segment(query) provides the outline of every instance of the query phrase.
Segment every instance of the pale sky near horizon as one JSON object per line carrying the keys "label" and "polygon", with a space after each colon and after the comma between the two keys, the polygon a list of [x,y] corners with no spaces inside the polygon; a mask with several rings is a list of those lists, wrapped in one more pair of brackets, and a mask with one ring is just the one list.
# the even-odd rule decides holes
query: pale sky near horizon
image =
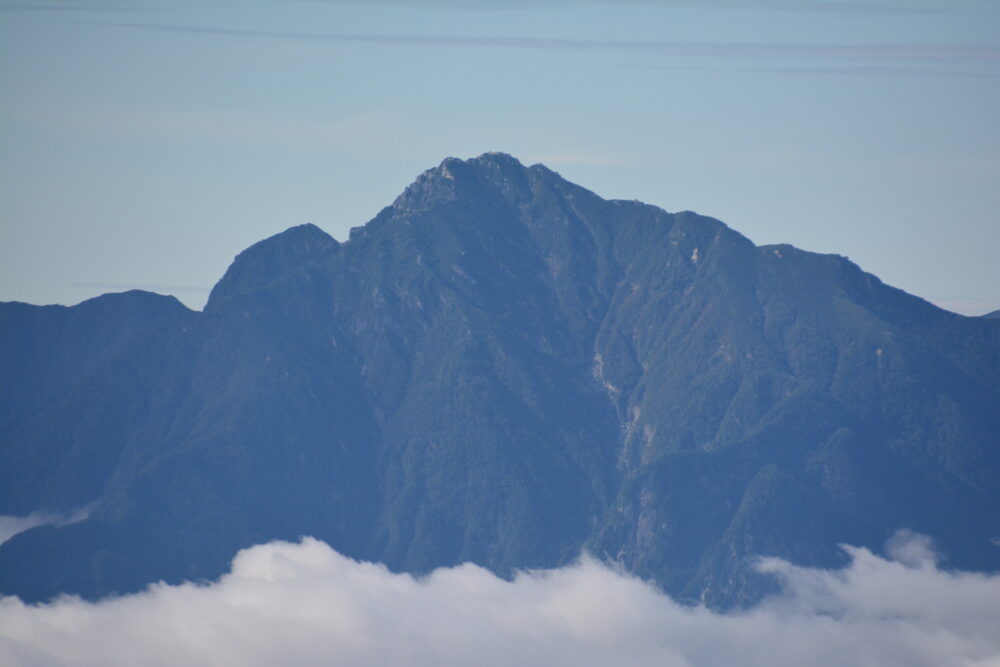
{"label": "pale sky near horizon", "polygon": [[672,211],[691,210],[720,219],[758,244],[788,242],[807,250],[843,254],[887,282],[957,312],[976,315],[1000,306],[1000,2],[969,0],[727,0],[602,1],[434,0],[347,2],[333,0],[0,2],[0,300],[72,304],[104,292],[138,288],[172,294],[197,309],[238,251],[292,225],[311,221],[341,240],[394,199],[418,174],[449,156],[468,158],[490,150],[509,152],[526,164],[541,162],[603,197],[641,200]]}

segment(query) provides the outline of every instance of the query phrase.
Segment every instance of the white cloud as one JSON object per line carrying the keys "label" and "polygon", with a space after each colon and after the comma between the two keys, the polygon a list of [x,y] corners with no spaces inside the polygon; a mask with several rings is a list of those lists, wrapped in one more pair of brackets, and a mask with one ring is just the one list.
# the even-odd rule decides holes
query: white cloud
{"label": "white cloud", "polygon": [[16,516],[0,515],[0,545],[15,535],[19,533],[39,525],[49,525],[62,526],[84,520],[89,516],[91,505],[64,514],[56,512],[34,512],[26,516],[20,517]]}
{"label": "white cloud", "polygon": [[[11,665],[81,664],[86,665],[499,665],[832,665],[1000,665],[1000,576],[938,571],[932,559],[909,560],[909,565],[881,558],[864,549],[846,548],[853,562],[843,570],[827,571],[798,567],[777,559],[762,560],[761,568],[782,580],[784,592],[749,611],[727,614],[679,605],[646,583],[585,558],[571,567],[522,574],[509,583],[472,564],[437,571],[423,579],[392,573],[380,565],[352,561],[308,537],[298,544],[275,542],[239,552],[230,573],[213,585],[154,585],[144,592],[91,604],[68,596],[48,605],[28,606],[15,598],[0,598],[0,663]],[[897,544],[912,556],[925,547]]]}

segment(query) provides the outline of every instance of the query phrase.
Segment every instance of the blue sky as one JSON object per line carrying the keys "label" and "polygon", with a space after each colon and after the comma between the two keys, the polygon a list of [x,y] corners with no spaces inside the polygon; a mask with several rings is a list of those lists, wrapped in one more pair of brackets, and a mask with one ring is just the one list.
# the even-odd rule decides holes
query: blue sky
{"label": "blue sky", "polygon": [[387,205],[419,173],[447,156],[470,157],[492,149],[508,152],[528,163],[540,161],[602,196],[646,201],[672,211],[689,209],[721,219],[757,243],[789,242],[808,250],[844,254],[883,280],[961,313],[978,314],[1000,307],[1000,46],[1000,3],[968,0],[563,1],[431,1],[358,3],[316,0],[165,2],[0,2],[0,300],[71,304],[100,293],[137,287],[172,293],[196,309],[238,251],[291,225],[312,221],[341,240]]}

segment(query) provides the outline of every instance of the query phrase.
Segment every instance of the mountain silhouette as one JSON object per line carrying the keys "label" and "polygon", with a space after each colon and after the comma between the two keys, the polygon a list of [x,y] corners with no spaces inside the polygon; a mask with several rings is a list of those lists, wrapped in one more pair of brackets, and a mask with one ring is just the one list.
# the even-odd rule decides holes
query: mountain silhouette
{"label": "mountain silhouette", "polygon": [[716,219],[629,201],[605,200],[541,165],[526,167],[506,154],[489,153],[467,161],[450,158],[419,176],[395,201],[341,244],[314,225],[296,226],[242,251],[215,287],[202,313],[188,310],[172,298],[139,292],[103,296],[70,308],[0,303],[3,393],[0,456],[0,514],[92,508],[88,519],[74,524],[31,528],[0,546],[0,592],[40,601],[65,592],[93,598],[140,589],[151,581],[217,578],[240,547],[310,534],[348,555],[414,573],[471,560],[507,577],[517,569],[560,566],[586,550],[657,583],[677,598],[725,608],[756,601],[772,584],[753,569],[754,556],[779,556],[807,566],[842,563],[841,542],[879,549],[902,527],[932,536],[951,566],[983,570],[1000,568],[1000,439],[1000,319],[961,317],[885,284],[841,256],[810,253],[787,245],[757,246]]}

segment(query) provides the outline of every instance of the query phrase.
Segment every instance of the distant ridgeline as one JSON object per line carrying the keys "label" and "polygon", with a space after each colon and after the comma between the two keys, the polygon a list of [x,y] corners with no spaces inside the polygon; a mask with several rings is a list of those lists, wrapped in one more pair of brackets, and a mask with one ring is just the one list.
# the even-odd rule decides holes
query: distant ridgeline
{"label": "distant ridgeline", "polygon": [[1000,427],[1000,318],[962,318],[885,284],[840,256],[811,254],[786,245],[757,247],[718,220],[627,201],[606,201],[540,165],[525,167],[507,155],[491,153],[468,161],[449,159],[423,175],[343,245],[311,224],[292,228],[242,252],[213,290],[204,312],[190,312],[174,299],[143,292],[106,295],[71,308],[0,304],[0,515],[92,508],[88,519],[68,525],[34,527],[0,545],[0,592],[38,601],[66,591],[90,598],[139,589],[152,581],[216,578],[240,548],[267,541],[313,535],[346,555],[414,573],[471,560],[499,573],[564,564],[585,550],[656,582],[677,598],[726,608],[760,599],[772,583],[753,569],[753,555],[778,556],[806,566],[840,563],[839,542],[880,549],[892,532],[905,527],[932,536],[952,567],[1000,570]]}

